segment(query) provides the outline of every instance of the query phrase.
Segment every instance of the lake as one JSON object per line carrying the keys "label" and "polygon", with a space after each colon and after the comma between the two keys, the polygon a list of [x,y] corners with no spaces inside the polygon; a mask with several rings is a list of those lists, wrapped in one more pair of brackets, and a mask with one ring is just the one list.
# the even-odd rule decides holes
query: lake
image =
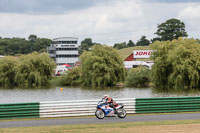
{"label": "lake", "polygon": [[[150,88],[129,88],[125,87],[125,88],[114,87],[110,88],[111,87],[105,88],[92,88],[70,87],[51,87],[53,88],[33,89],[0,89],[0,103],[17,103],[32,102],[53,101],[59,101],[74,100],[95,99],[101,99],[104,95],[105,94],[109,94],[113,99],[118,98],[142,98],[163,97],[172,97],[191,96],[200,96],[200,91],[198,90],[183,90],[185,91],[179,90],[174,91],[170,90],[164,91],[158,89]],[[59,89],[63,88],[63,90]]]}

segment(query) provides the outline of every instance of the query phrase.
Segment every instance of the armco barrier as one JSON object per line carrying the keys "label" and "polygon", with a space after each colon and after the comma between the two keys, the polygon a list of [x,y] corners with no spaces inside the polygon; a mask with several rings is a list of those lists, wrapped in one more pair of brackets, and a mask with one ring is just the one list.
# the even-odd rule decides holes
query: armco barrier
{"label": "armco barrier", "polygon": [[186,112],[193,111],[200,111],[200,97],[173,97],[169,98],[137,98],[136,101],[136,113],[155,113],[172,112],[183,112],[188,111]]}
{"label": "armco barrier", "polygon": [[[40,102],[40,117],[54,117],[71,116],[79,116],[94,115],[96,108],[97,104],[99,100],[73,100],[71,101],[64,101]],[[123,103],[125,106],[125,110],[126,108],[127,113],[135,113],[135,98],[127,98],[125,99],[116,99],[114,100],[118,103]]]}
{"label": "armco barrier", "polygon": [[[20,118],[35,117],[53,117],[74,116],[79,116],[94,115],[96,108],[97,102],[100,100],[73,100],[69,101],[52,101],[33,103],[27,103],[5,104],[0,104],[0,119]],[[172,97],[170,98],[133,98],[113,99],[118,103],[124,103],[125,107],[126,110],[128,114],[133,113],[158,113],[169,112],[200,111],[200,97]]]}
{"label": "armco barrier", "polygon": [[0,119],[4,119],[17,118],[22,118],[35,117],[39,117],[39,102],[37,103],[24,103],[8,104],[0,104]]}

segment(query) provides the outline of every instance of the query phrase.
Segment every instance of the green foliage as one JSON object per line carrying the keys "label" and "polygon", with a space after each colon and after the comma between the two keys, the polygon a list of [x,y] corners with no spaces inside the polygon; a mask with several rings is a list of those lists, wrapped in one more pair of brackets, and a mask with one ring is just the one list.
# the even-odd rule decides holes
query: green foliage
{"label": "green foliage", "polygon": [[126,42],[122,42],[124,43],[118,43],[114,44],[114,48],[118,49],[122,49],[127,47]]}
{"label": "green foliage", "polygon": [[16,67],[16,71],[15,80],[17,82],[18,86],[34,87],[39,86],[45,86],[48,82],[48,81],[51,77],[53,73],[52,74],[54,67],[55,69],[55,64],[53,60],[50,58],[49,57],[47,53],[43,53],[37,54],[39,53],[35,52],[34,53],[23,56],[19,58],[19,62]]}
{"label": "green foliage", "polygon": [[147,46],[151,43],[150,42],[147,38],[146,40],[146,36],[143,36],[139,39],[141,40],[137,40],[139,41],[135,44],[138,46]]}
{"label": "green foliage", "polygon": [[152,80],[155,86],[161,88],[174,88],[178,89],[178,88],[182,89],[186,87],[189,88],[200,88],[200,46],[195,39],[185,39],[179,38],[178,40],[158,42],[159,41],[155,42],[150,46],[156,51],[154,51],[152,59],[153,58],[155,62],[155,63],[152,68]]}
{"label": "green foliage", "polygon": [[143,87],[147,86],[150,81],[150,70],[148,68],[141,66],[140,66],[136,68],[131,68],[133,69],[129,70],[126,78],[126,85],[132,87]]}
{"label": "green foliage", "polygon": [[79,47],[79,54],[82,54],[84,51],[88,51],[90,47],[91,48],[95,43],[93,43],[91,38],[85,38],[82,42],[81,40],[81,45]]}
{"label": "green foliage", "polygon": [[127,47],[131,47],[135,46],[134,42],[131,40],[129,40],[128,44],[127,42]]}
{"label": "green foliage", "polygon": [[51,41],[50,39],[41,38],[37,38],[37,36],[35,35],[30,35],[29,38],[29,40],[27,40],[23,38],[6,38],[0,39],[0,55],[9,55],[26,54],[31,53],[35,51],[42,52],[46,51],[46,48],[50,45]]}
{"label": "green foliage", "polygon": [[49,57],[47,53],[40,53],[34,52],[34,53],[17,57],[6,57],[0,60],[0,86],[4,87],[11,86],[18,86],[29,87],[46,86],[46,85],[51,77],[52,75],[53,70],[55,67],[55,62],[50,58]]}
{"label": "green foliage", "polygon": [[80,85],[81,83],[81,78],[82,72],[81,71],[81,67],[76,67],[72,69],[67,71],[61,76],[60,81],[60,85]]}
{"label": "green foliage", "polygon": [[[165,22],[159,25],[158,26],[157,32],[155,34],[159,36],[160,40],[165,41],[170,40],[170,41],[174,39],[178,39],[180,37],[186,37],[188,36],[186,31],[185,30],[185,24],[179,20],[177,19],[170,19]],[[159,40],[158,38],[154,40]]]}
{"label": "green foliage", "polygon": [[29,34],[28,40],[32,42],[36,41],[37,37],[37,35],[31,34],[30,36]]}
{"label": "green foliage", "polygon": [[7,57],[0,60],[0,86],[8,87],[10,86],[14,86],[16,84],[14,78],[16,73],[15,68],[16,64],[18,63],[16,59],[13,57]]}
{"label": "green foliage", "polygon": [[117,81],[118,82],[124,81],[125,77],[125,72],[126,72],[124,67],[123,62],[119,56],[118,51],[114,49],[111,47],[103,45],[96,45],[92,47],[91,51],[83,53],[80,58],[82,63],[82,77],[83,83],[84,85],[93,86],[107,86],[116,85]]}

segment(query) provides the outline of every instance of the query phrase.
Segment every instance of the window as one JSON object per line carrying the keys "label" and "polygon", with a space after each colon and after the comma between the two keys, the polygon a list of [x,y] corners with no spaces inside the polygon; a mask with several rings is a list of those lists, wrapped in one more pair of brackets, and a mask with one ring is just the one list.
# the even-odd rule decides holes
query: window
{"label": "window", "polygon": [[56,51],[77,51],[79,49],[77,48],[56,48]]}
{"label": "window", "polygon": [[75,54],[74,54],[70,55],[56,55],[56,58],[75,58],[79,56]]}

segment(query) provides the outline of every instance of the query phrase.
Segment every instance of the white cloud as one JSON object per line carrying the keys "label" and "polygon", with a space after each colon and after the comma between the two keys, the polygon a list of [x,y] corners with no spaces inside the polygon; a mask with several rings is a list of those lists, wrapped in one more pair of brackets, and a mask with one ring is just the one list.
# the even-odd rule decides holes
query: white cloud
{"label": "white cloud", "polygon": [[200,33],[200,29],[199,25],[200,19],[199,12],[200,14],[200,3],[190,3],[192,4],[188,4],[188,6],[184,8],[179,12],[178,17],[179,18],[186,24],[186,31],[188,32],[189,36],[189,37],[198,38],[199,38]]}
{"label": "white cloud", "polygon": [[153,38],[157,28],[157,24],[159,24],[171,18],[179,18],[186,23],[186,28],[189,23],[189,26],[190,35],[196,27],[194,29],[190,23],[195,24],[200,21],[197,13],[200,13],[199,6],[194,6],[189,3],[149,3],[141,1],[133,0],[113,0],[106,3],[101,3],[86,9],[77,10],[64,13],[60,14],[46,14],[41,15],[35,14],[28,14],[6,13],[0,13],[0,36],[5,37],[23,37],[27,38],[31,34],[35,34],[39,37],[45,37],[53,39],[54,38],[66,36],[75,36],[80,38],[80,41],[87,37],[91,37],[95,42],[110,44],[127,41],[131,39],[135,42],[143,35],[146,35],[149,39]]}

